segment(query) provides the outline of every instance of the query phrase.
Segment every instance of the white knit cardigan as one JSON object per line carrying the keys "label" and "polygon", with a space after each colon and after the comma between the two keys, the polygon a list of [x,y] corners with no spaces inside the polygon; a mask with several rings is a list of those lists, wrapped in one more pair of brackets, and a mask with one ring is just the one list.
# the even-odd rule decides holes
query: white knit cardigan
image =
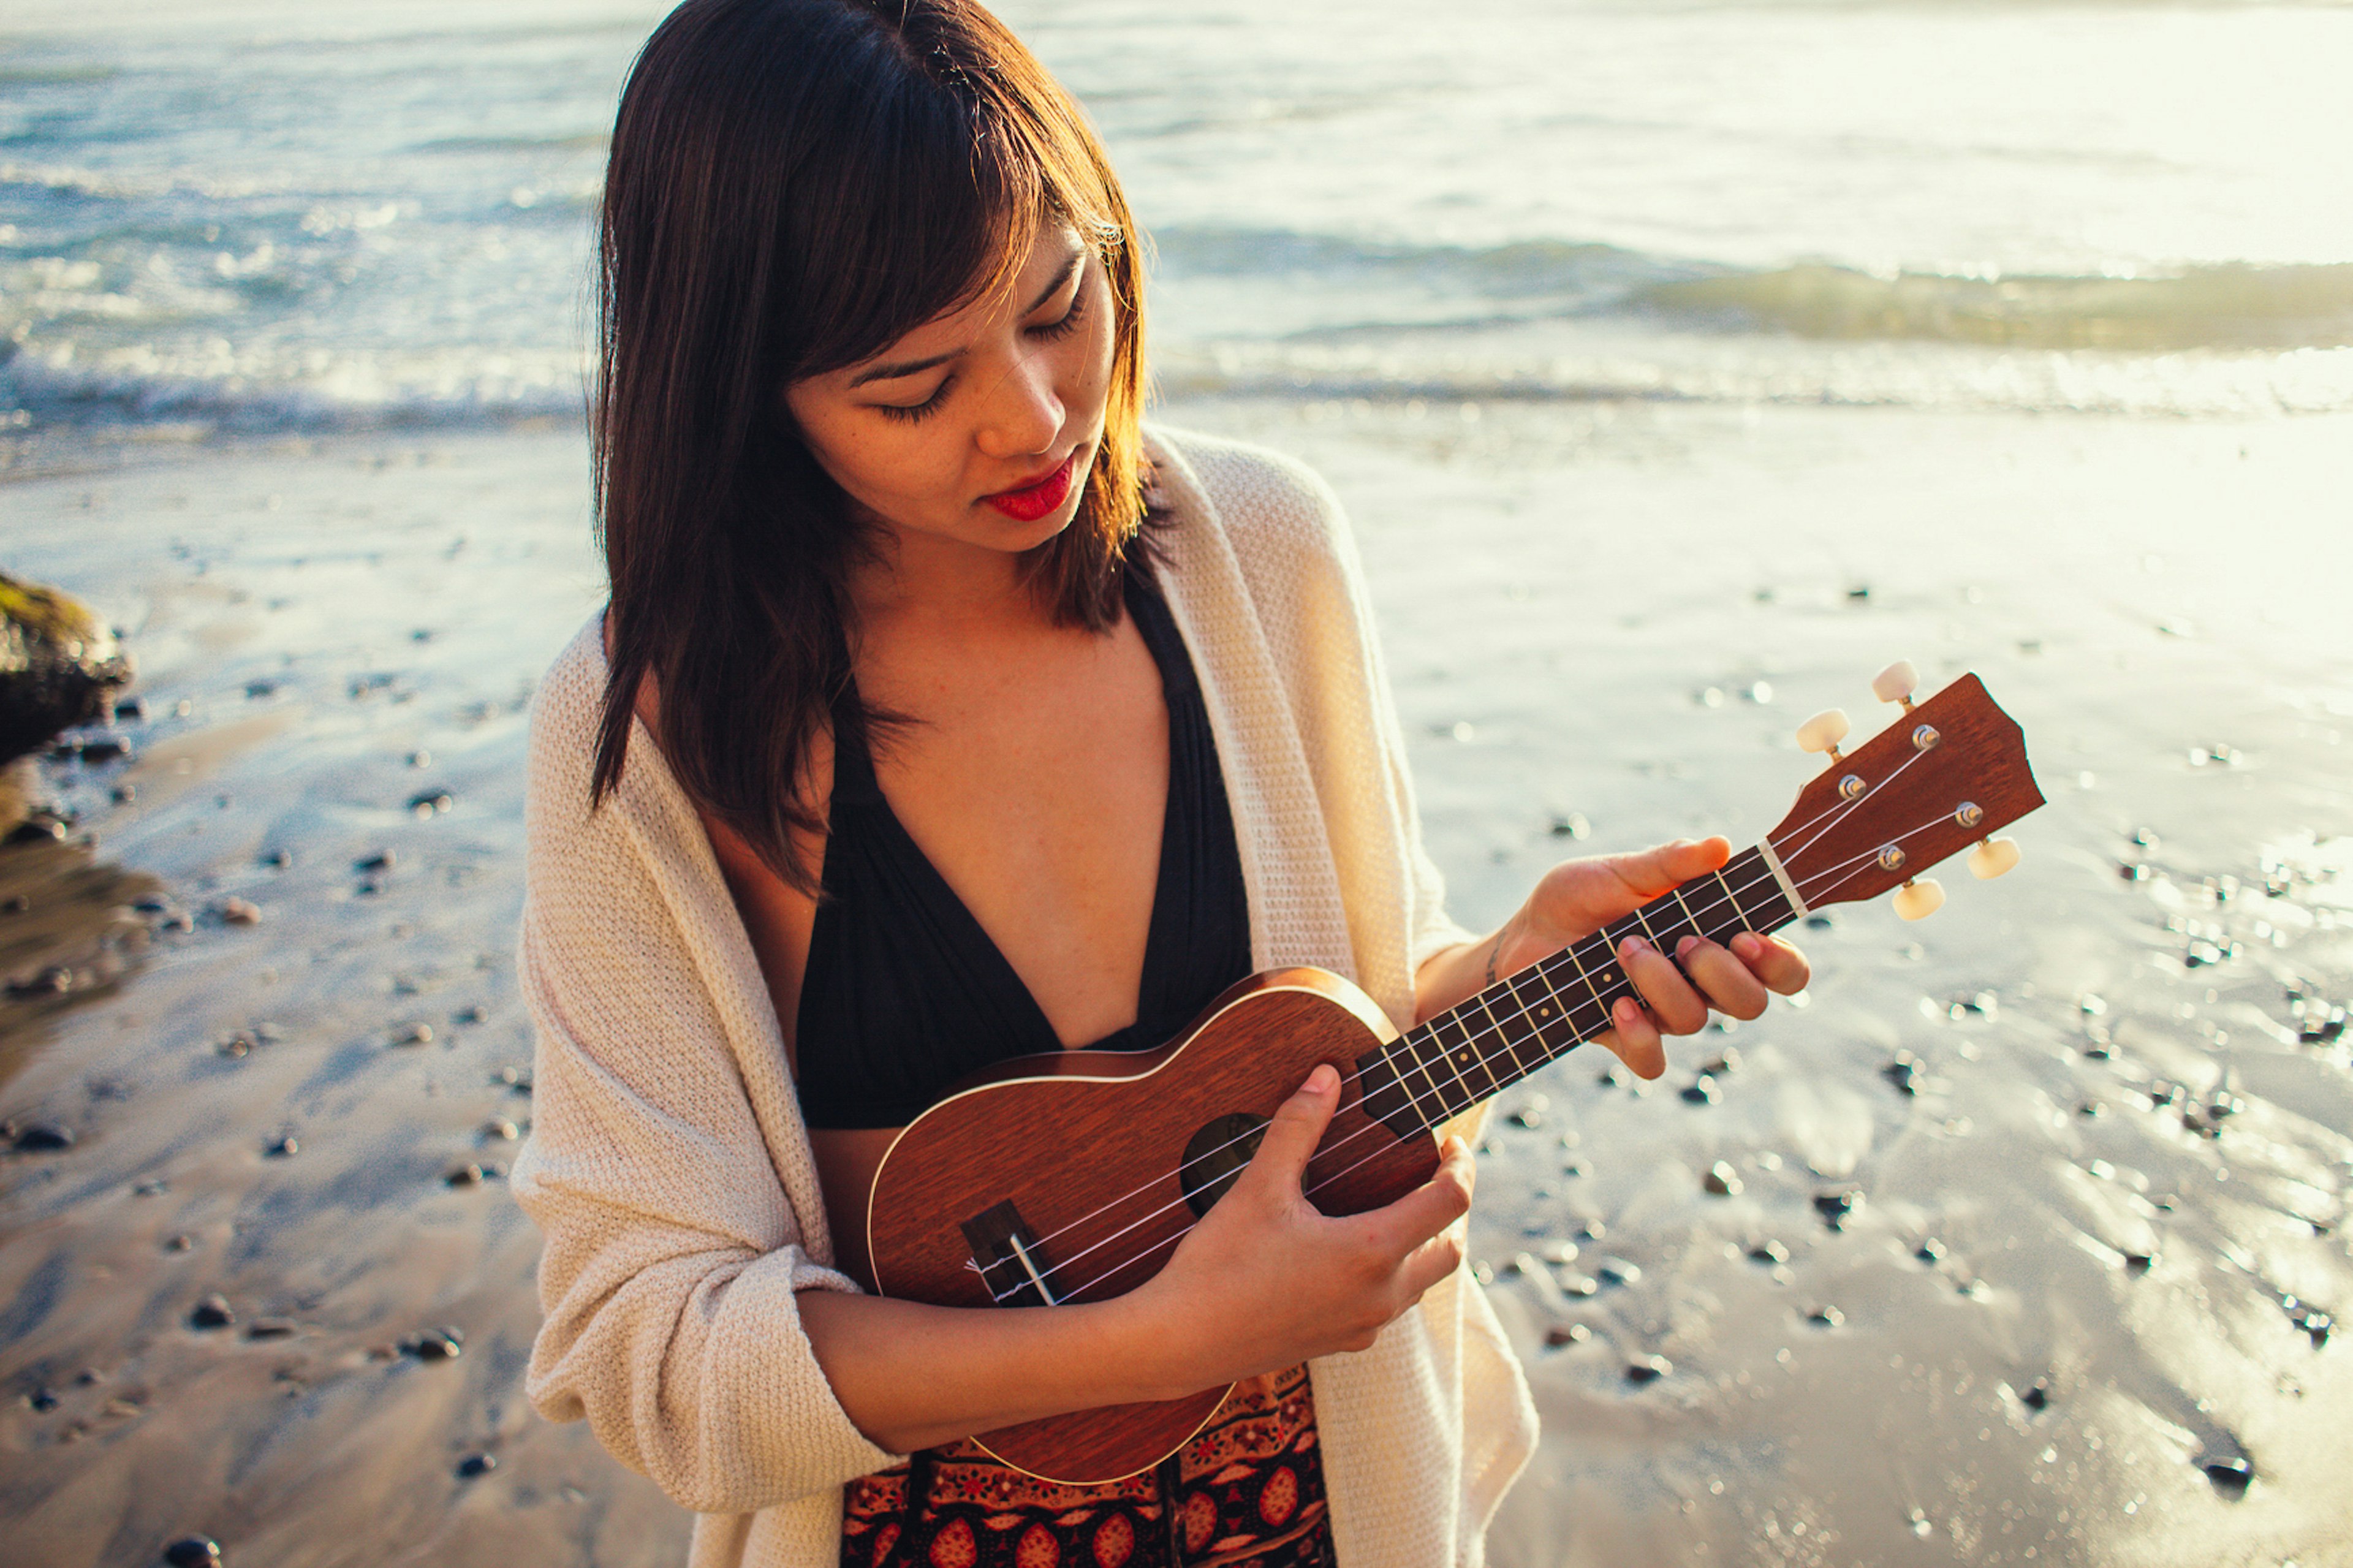
{"label": "white knit cardigan", "polygon": [[[545,1320],[533,1348],[526,1389],[549,1419],[587,1419],[606,1449],[696,1513],[692,1568],[813,1568],[838,1563],[842,1483],[894,1463],[841,1410],[800,1326],[797,1292],[858,1288],[833,1268],[826,1213],[768,989],[696,813],[640,725],[617,793],[592,812],[588,786],[607,670],[596,620],[560,656],[539,690],[532,719],[521,975],[538,1033],[533,1125],[512,1188],[546,1238],[538,1280]],[[1419,960],[1464,935],[1442,913],[1440,879],[1422,849],[1404,752],[1350,532],[1333,492],[1303,467],[1261,449],[1158,430],[1149,444],[1166,510],[1164,591],[1197,664],[1239,835],[1256,968],[1311,964],[1348,975],[1405,1027]],[[1418,1568],[1481,1563],[1485,1524],[1534,1447],[1536,1417],[1519,1365],[1467,1269],[1434,1288],[1366,1351],[1309,1363],[1335,1545],[1344,1568]]]}

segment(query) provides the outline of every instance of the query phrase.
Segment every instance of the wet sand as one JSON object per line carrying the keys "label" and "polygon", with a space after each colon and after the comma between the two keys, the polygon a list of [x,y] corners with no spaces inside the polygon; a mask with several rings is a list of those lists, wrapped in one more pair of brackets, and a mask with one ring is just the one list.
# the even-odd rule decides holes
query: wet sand
{"label": "wet sand", "polygon": [[[1933,684],[1973,668],[2025,728],[2050,806],[2017,828],[2026,864],[1984,887],[1947,867],[1948,907],[1920,927],[1857,905],[1799,932],[1820,973],[1806,1005],[1683,1044],[1659,1086],[1602,1082],[1604,1059],[1579,1052],[1505,1101],[1483,1167],[1474,1247],[1533,1372],[1546,1439],[1494,1533],[1498,1563],[2346,1563],[2353,1436],[2344,1187],[2353,1170],[2348,1041],[2353,665],[2340,418],[2228,424],[1629,405],[1433,409],[1198,402],[1176,416],[1293,449],[1331,477],[1357,520],[1436,850],[1466,921],[1500,919],[1549,858],[1713,830],[1752,840],[1814,769],[1787,735],[1815,707],[1846,705],[1868,732],[1871,673],[1908,655]],[[143,673],[127,760],[43,763],[43,782],[96,840],[0,853],[7,980],[68,977],[0,1000],[0,1115],[73,1139],[0,1158],[0,1503],[26,1560],[146,1564],[176,1535],[214,1535],[232,1563],[677,1562],[684,1521],[658,1493],[522,1402],[536,1240],[500,1179],[529,1120],[529,1030],[513,987],[523,706],[536,674],[597,600],[577,437],[531,431],[212,450],[0,488],[12,568],[71,588],[121,626]]]}

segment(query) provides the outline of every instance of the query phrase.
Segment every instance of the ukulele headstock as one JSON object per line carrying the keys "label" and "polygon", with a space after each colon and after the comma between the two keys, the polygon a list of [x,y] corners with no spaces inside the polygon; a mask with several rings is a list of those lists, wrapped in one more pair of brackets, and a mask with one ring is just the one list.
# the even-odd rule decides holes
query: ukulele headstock
{"label": "ukulele headstock", "polygon": [[2021,728],[1992,700],[1975,674],[1966,674],[1922,703],[1910,700],[1916,679],[1909,663],[1897,663],[1873,683],[1881,700],[1903,704],[1905,717],[1851,753],[1841,753],[1849,721],[1838,710],[1817,715],[1799,730],[1801,747],[1827,753],[1832,765],[1806,786],[1767,840],[1808,907],[1862,900],[1896,889],[1896,909],[1906,919],[1920,919],[1943,902],[1942,889],[1917,874],[1973,845],[1969,867],[1979,879],[1999,876],[2019,861],[2016,844],[1991,835],[2045,803],[2030,769]]}

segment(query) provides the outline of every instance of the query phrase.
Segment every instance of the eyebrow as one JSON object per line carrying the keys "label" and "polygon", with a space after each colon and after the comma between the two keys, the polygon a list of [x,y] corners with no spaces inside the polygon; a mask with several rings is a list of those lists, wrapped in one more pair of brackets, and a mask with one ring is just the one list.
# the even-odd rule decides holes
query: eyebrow
{"label": "eyebrow", "polygon": [[[935,367],[961,356],[966,350],[960,348],[919,360],[886,363],[868,368],[851,378],[849,386],[853,389],[873,382],[903,378]],[[1087,254],[1082,247],[1073,251],[1050,283],[1021,313],[1026,316],[1040,308],[1067,284]]]}

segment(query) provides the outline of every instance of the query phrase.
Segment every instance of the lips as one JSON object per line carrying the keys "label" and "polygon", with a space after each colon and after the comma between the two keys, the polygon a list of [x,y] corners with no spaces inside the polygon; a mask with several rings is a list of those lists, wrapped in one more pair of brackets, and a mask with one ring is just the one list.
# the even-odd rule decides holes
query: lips
{"label": "lips", "polygon": [[1057,468],[1037,480],[1024,486],[987,496],[982,500],[1008,517],[1019,521],[1036,521],[1062,507],[1071,493],[1083,447],[1075,448]]}

